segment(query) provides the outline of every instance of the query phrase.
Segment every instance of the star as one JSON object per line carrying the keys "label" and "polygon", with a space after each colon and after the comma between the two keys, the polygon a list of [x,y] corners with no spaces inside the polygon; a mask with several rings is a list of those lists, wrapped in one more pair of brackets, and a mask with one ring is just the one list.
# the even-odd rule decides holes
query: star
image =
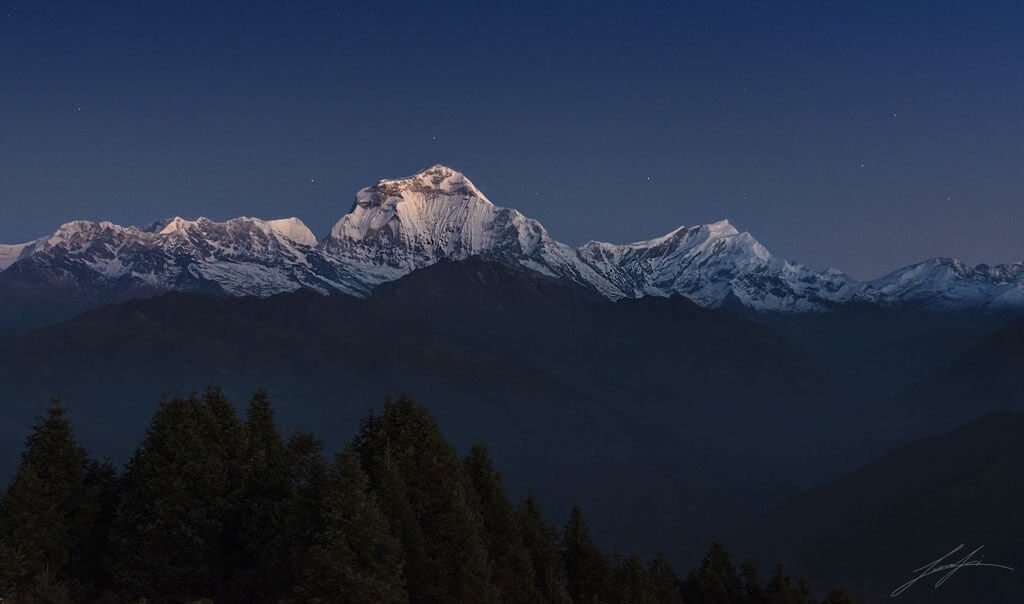
{"label": "star", "polygon": [[310,181],[310,183],[316,183],[315,178],[311,178]]}

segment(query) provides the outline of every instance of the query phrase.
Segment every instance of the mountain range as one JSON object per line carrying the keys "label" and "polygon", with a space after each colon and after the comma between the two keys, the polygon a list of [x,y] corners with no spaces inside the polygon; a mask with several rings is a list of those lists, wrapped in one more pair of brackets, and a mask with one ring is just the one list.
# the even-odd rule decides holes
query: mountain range
{"label": "mountain range", "polygon": [[[131,429],[144,425],[158,398],[216,382],[238,401],[256,386],[265,386],[275,399],[283,427],[313,429],[336,448],[386,396],[407,393],[428,408],[460,451],[480,440],[506,461],[502,472],[516,498],[532,488],[548,510],[562,518],[579,498],[602,542],[651,553],[661,548],[682,561],[700,555],[717,527],[731,526],[791,492],[793,482],[812,471],[820,475],[845,420],[817,398],[830,388],[811,358],[774,331],[725,309],[703,308],[681,296],[611,300],[527,268],[475,258],[432,265],[374,290],[366,299],[344,294],[325,296],[303,291],[263,298],[214,296],[178,292],[106,306],[56,325],[40,328],[0,347],[0,477],[9,475],[26,428],[51,395],[58,394],[71,411],[81,440],[94,453],[126,461],[136,443]],[[802,417],[813,430],[793,429],[791,417]]]}
{"label": "mountain range", "polygon": [[[501,460],[510,493],[521,497],[529,487],[557,518],[580,499],[601,543],[651,554],[662,549],[681,566],[696,564],[710,537],[723,534],[765,562],[781,559],[809,577],[853,587],[872,601],[886,597],[908,571],[964,541],[978,542],[1016,565],[1021,551],[999,533],[1021,495],[1009,485],[1020,458],[1021,416],[994,411],[1024,412],[1024,264],[969,267],[951,259],[932,259],[866,283],[773,257],[757,240],[726,222],[677,229],[656,239],[624,245],[590,242],[576,248],[557,242],[538,221],[492,203],[465,176],[442,165],[409,177],[382,181],[358,192],[351,210],[321,239],[297,219],[165,220],[139,228],[79,221],[63,225],[49,237],[0,249],[0,478],[10,475],[27,427],[54,393],[67,403],[83,441],[94,453],[126,461],[158,398],[218,382],[237,401],[261,385],[275,397],[284,428],[312,427],[334,449],[385,396],[408,393],[431,410],[452,442],[462,450],[482,439]],[[952,601],[976,588],[999,597],[1020,587],[1014,575],[989,588],[973,582],[943,596]]]}
{"label": "mountain range", "polygon": [[[734,538],[766,561],[781,558],[771,544],[779,536],[784,560],[814,576],[829,577],[790,537],[807,542],[843,534],[847,502],[857,509],[884,511],[864,519],[862,525],[885,527],[884,507],[864,507],[882,494],[901,506],[893,489],[850,489],[843,498],[821,500],[822,521],[807,534],[760,537],[758,526],[786,526],[793,494],[820,487],[896,446],[946,432],[996,410],[1024,411],[1020,375],[1024,362],[1024,323],[1019,312],[995,312],[983,306],[930,314],[909,302],[896,306],[868,302],[861,283],[848,302],[820,305],[821,312],[752,312],[735,289],[754,282],[709,279],[703,292],[720,291],[716,300],[665,290],[621,294],[630,275],[612,269],[652,260],[641,250],[684,248],[682,231],[646,245],[567,248],[518,212],[481,204],[462,177],[445,171],[453,181],[423,184],[392,180],[359,193],[355,209],[321,242],[297,220],[167,221],[137,229],[78,222],[47,240],[24,245],[0,278],[5,294],[18,293],[27,310],[59,310],[76,316],[17,334],[0,332],[0,476],[10,475],[26,429],[51,395],[59,394],[68,406],[84,443],[95,453],[126,461],[157,399],[217,382],[237,401],[259,385],[270,389],[285,428],[312,427],[335,448],[385,396],[406,392],[428,407],[461,451],[481,440],[503,459],[508,488],[517,497],[530,488],[555,516],[564,516],[576,498],[584,503],[600,542],[650,554],[662,549],[682,566],[696,564],[710,537],[752,527]],[[694,228],[707,245],[685,243],[703,271],[712,260],[737,270],[746,252],[771,266],[793,266],[774,259],[752,238],[720,224]],[[975,509],[958,505],[948,510],[949,525],[965,527],[963,540],[997,543],[967,521]],[[834,577],[866,594],[877,592],[881,570],[866,568]],[[979,502],[977,508],[1002,522],[1008,514]],[[873,560],[871,544],[858,543],[857,559]],[[921,472],[930,471],[929,456],[915,456]],[[668,262],[643,265],[663,274]],[[440,200],[443,189],[463,191]]]}
{"label": "mountain range", "polygon": [[351,209],[322,240],[297,218],[268,221],[243,217],[222,222],[176,218],[141,227],[79,221],[63,224],[52,235],[19,245],[0,245],[0,326],[23,328],[53,322],[102,305],[172,291],[204,292],[232,296],[266,296],[303,290],[324,294],[343,293],[366,298],[375,287],[436,263],[475,256],[528,269],[572,283],[611,300],[680,294],[703,306],[733,306],[762,312],[796,313],[862,305],[921,308],[940,311],[972,309],[993,310],[1024,308],[1024,263],[971,267],[952,259],[936,258],[901,269],[879,279],[860,283],[837,270],[816,271],[798,263],[776,258],[752,236],[726,221],[676,229],[661,237],[625,245],[591,241],[574,249],[554,239],[541,223],[511,208],[495,206],[464,174],[437,164],[407,178],[384,180],[357,193]]}
{"label": "mountain range", "polygon": [[[235,297],[172,292],[84,312],[70,320],[0,340],[0,476],[10,475],[27,427],[52,395],[59,394],[71,411],[82,441],[95,453],[126,461],[135,445],[132,429],[144,425],[157,399],[218,382],[235,400],[264,385],[277,402],[284,428],[312,427],[335,448],[385,396],[409,393],[433,412],[446,434],[462,451],[481,440],[502,457],[509,490],[518,497],[530,486],[556,517],[566,514],[575,498],[583,502],[600,541],[650,554],[661,549],[683,564],[695,564],[710,538],[745,525],[801,489],[823,484],[898,445],[945,432],[997,409],[1024,411],[1019,375],[1024,362],[1024,321],[993,326],[963,313],[914,322],[914,313],[879,309],[781,315],[794,338],[729,308],[705,308],[680,295],[610,300],[596,292],[522,266],[472,257],[429,266],[377,287],[365,297],[340,294],[325,296],[306,290],[266,297]],[[850,349],[834,359],[829,350]],[[623,508],[643,511],[624,517]]]}

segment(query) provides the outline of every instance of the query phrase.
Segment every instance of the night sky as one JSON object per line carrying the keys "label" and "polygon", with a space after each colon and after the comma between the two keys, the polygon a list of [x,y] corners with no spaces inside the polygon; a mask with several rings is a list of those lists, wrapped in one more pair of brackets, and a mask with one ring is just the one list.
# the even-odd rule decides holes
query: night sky
{"label": "night sky", "polygon": [[781,256],[867,278],[936,254],[992,263],[1024,260],[1024,4],[1016,2],[886,2],[537,3],[315,2],[217,4],[204,2],[0,3],[0,241],[14,243],[50,233],[59,223],[78,218],[142,225],[163,217],[299,216],[320,236],[350,207],[354,191],[381,178],[403,176],[440,161],[466,173],[497,204],[517,208],[544,223],[556,238],[574,245],[592,239],[624,242],[657,236],[677,226],[728,218]]}

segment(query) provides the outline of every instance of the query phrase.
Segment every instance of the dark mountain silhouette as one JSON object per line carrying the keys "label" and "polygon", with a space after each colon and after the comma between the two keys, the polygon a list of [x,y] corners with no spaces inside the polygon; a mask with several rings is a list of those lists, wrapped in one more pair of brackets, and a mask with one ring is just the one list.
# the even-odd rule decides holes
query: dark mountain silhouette
{"label": "dark mountain silhouette", "polygon": [[[382,286],[367,298],[300,292],[261,299],[176,293],[106,307],[21,337],[0,338],[0,388],[6,396],[0,424],[6,463],[12,464],[25,427],[54,393],[63,395],[90,450],[124,460],[137,443],[130,438],[152,413],[154,392],[183,393],[216,382],[238,398],[260,385],[282,396],[281,417],[286,426],[315,426],[335,447],[384,396],[408,392],[428,406],[447,434],[462,449],[481,439],[506,461],[509,486],[514,494],[532,486],[552,511],[566,513],[575,497],[587,502],[604,543],[649,553],[662,548],[690,565],[710,536],[730,531],[798,490],[830,479],[911,438],[937,433],[1020,399],[1021,325],[1004,328],[927,380],[896,396],[859,384],[859,368],[896,359],[923,375],[1000,318],[967,316],[944,325],[938,317],[912,319],[872,309],[842,325],[840,313],[776,320],[775,326],[801,342],[729,310],[703,308],[680,296],[609,301],[595,293],[520,267],[473,258],[433,265]],[[887,344],[873,337],[882,326],[899,324]],[[914,350],[931,350],[933,358],[909,359]],[[938,346],[944,329],[959,335]],[[643,512],[626,517],[618,512],[625,507]],[[882,383],[879,371],[863,379]]]}
{"label": "dark mountain silhouette", "polygon": [[[567,511],[573,497],[586,501],[604,542],[646,551],[664,549],[682,557],[697,555],[712,533],[778,501],[812,470],[823,473],[842,418],[821,401],[830,388],[810,358],[784,337],[727,311],[702,308],[679,296],[612,302],[528,270],[473,259],[426,268],[381,289],[368,299],[302,293],[259,299],[173,294],[106,307],[22,337],[9,345],[0,362],[0,387],[5,393],[4,442],[21,443],[21,430],[53,392],[63,395],[90,450],[123,460],[136,443],[126,439],[152,414],[152,392],[177,393],[217,381],[230,393],[244,393],[261,384],[282,395],[281,418],[288,425],[313,426],[329,440],[351,433],[361,417],[385,395],[409,392],[427,405],[460,448],[482,439],[507,462],[510,490],[518,493],[531,484],[552,511]],[[625,507],[636,510],[633,523],[618,512]]]}
{"label": "dark mountain silhouette", "polygon": [[1024,321],[1015,321],[995,331],[945,365],[937,369],[926,379],[896,396],[882,401],[878,407],[892,410],[895,414],[889,424],[879,427],[893,434],[892,439],[905,439],[941,433],[997,409],[1024,411],[1024,384],[1020,378],[1024,373]]}
{"label": "dark mountain silhouette", "polygon": [[752,313],[742,309],[737,310],[752,320],[763,323],[798,343],[818,360],[850,392],[861,398],[888,398],[926,379],[937,369],[949,363],[993,332],[1021,317],[1021,312],[931,311],[918,307],[886,307],[864,304],[855,304],[822,313]]}
{"label": "dark mountain silhouette", "polygon": [[1024,415],[997,411],[947,434],[900,447],[838,481],[799,496],[758,520],[754,527],[731,540],[736,551],[754,552],[759,559],[782,560],[791,571],[804,573],[823,584],[837,580],[870,602],[890,601],[890,593],[914,577],[914,570],[929,564],[963,543],[964,549],[949,561],[958,561],[980,545],[985,547],[975,558],[1016,568],[1014,572],[990,568],[963,568],[936,590],[933,586],[943,574],[926,577],[895,599],[899,602],[1017,602],[1024,591],[1024,530],[1018,513],[1024,504],[1024,484],[1018,479],[1024,462]]}

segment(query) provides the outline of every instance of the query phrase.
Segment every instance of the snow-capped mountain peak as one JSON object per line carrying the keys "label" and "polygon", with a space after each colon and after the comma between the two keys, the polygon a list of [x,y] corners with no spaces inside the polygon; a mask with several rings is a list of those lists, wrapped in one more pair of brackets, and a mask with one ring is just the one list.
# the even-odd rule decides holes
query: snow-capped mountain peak
{"label": "snow-capped mountain peak", "polygon": [[195,223],[192,221],[188,221],[180,217],[174,217],[166,222],[157,234],[160,235],[168,235],[179,234],[187,231],[189,225]]}
{"label": "snow-capped mountain peak", "polygon": [[286,240],[293,243],[311,247],[317,244],[318,240],[311,230],[297,217],[265,221],[257,218],[243,217],[235,218],[220,224],[204,217],[193,220],[188,220],[177,217],[156,224],[149,229],[141,229],[150,232],[155,232],[156,237],[185,237],[196,236],[203,237],[211,231],[223,230],[243,239],[248,235],[261,234],[269,238]]}
{"label": "snow-capped mountain peak", "polygon": [[716,237],[727,237],[741,234],[732,224],[728,219],[723,219],[716,222],[702,225],[712,235]]}
{"label": "snow-capped mountain peak", "polygon": [[312,247],[317,245],[318,241],[317,237],[307,225],[296,217],[266,221],[267,227],[273,232],[300,244]]}
{"label": "snow-capped mountain peak", "polygon": [[700,242],[706,245],[711,244],[717,241],[729,240],[741,235],[749,235],[749,233],[740,233],[727,218],[715,222],[703,225],[687,226],[681,226],[663,235],[647,240],[642,240],[627,244],[616,244],[594,241],[590,241],[580,247],[604,246],[608,249],[637,250],[654,249],[686,241],[692,244]]}
{"label": "snow-capped mountain peak", "polygon": [[381,179],[374,187],[369,187],[363,191],[372,191],[370,190],[393,192],[403,191],[434,192],[447,195],[459,195],[472,197],[488,204],[492,204],[475,185],[463,173],[441,164],[436,164],[413,175],[396,179]]}
{"label": "snow-capped mountain peak", "polygon": [[577,249],[581,259],[607,278],[629,297],[682,294],[704,305],[717,306],[732,298],[750,306],[764,310],[815,310],[846,299],[850,294],[850,280],[843,274],[818,274],[803,266],[774,258],[751,234],[737,230],[727,219],[709,224],[678,228],[660,237],[624,245],[590,241]]}
{"label": "snow-capped mountain peak", "polygon": [[474,255],[501,256],[512,258],[532,255],[545,244],[557,246],[540,224],[511,209],[497,207],[464,175],[448,167],[436,165],[407,178],[383,180],[358,192],[351,211],[335,225],[323,247],[328,254],[385,279],[446,259],[459,259]]}
{"label": "snow-capped mountain peak", "polygon": [[70,246],[87,244],[101,237],[121,237],[131,234],[134,229],[117,225],[107,221],[96,222],[77,220],[60,225],[56,231],[46,239],[41,249],[50,249],[60,246]]}
{"label": "snow-capped mountain peak", "polygon": [[861,301],[889,306],[910,304],[934,310],[958,310],[968,308],[997,310],[1024,307],[1024,263],[1005,264],[990,266],[983,264],[973,267],[953,258],[932,258],[895,271],[881,278],[865,283],[858,296]]}
{"label": "snow-capped mountain peak", "polygon": [[493,213],[495,207],[472,182],[461,173],[442,165],[435,165],[409,177],[383,180],[358,192],[351,210],[331,230],[331,239],[341,241],[345,240],[360,241],[376,237],[401,238],[405,235],[426,237],[436,239],[441,231],[458,223],[478,222]]}

